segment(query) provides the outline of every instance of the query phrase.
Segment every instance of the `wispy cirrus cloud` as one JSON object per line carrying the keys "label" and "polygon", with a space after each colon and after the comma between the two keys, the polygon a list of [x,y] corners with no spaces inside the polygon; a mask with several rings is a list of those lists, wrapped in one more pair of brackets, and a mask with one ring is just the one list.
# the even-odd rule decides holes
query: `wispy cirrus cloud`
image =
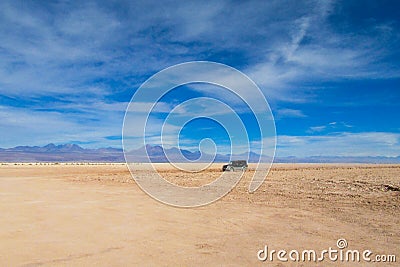
{"label": "wispy cirrus cloud", "polygon": [[296,109],[280,108],[281,109],[276,109],[276,119],[280,119],[289,117],[294,118],[303,118],[308,117],[300,110]]}
{"label": "wispy cirrus cloud", "polygon": [[307,133],[320,133],[325,131],[334,132],[338,133],[336,132],[345,131],[343,132],[350,130],[348,129],[354,127],[344,122],[331,122],[325,125],[315,126],[311,126],[307,131]]}

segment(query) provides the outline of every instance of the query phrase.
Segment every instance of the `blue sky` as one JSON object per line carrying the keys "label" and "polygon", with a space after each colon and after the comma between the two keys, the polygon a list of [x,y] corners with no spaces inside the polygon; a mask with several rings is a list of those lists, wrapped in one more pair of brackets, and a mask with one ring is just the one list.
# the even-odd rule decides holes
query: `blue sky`
{"label": "blue sky", "polygon": [[[121,128],[126,107],[135,90],[152,75],[169,66],[187,61],[204,60],[220,62],[238,69],[254,80],[266,96],[276,120],[277,156],[316,156],[320,155],[357,156],[400,156],[400,41],[400,3],[396,1],[248,1],[166,1],[161,4],[157,1],[58,1],[0,1],[0,147],[11,147],[19,145],[44,145],[48,143],[76,143],[86,147],[121,147]],[[187,129],[182,133],[198,139],[205,137],[204,132]],[[189,93],[181,95],[184,99]]]}

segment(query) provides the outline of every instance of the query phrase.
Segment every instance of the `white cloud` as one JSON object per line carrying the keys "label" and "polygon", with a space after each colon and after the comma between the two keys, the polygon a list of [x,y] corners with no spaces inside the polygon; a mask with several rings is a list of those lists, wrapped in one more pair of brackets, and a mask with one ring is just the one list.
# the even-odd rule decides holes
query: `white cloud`
{"label": "white cloud", "polygon": [[367,132],[355,133],[344,132],[327,135],[299,136],[290,136],[284,135],[278,137],[277,156],[295,156],[299,157],[320,156],[400,156],[400,134],[387,132]]}
{"label": "white cloud", "polygon": [[152,114],[153,113],[167,113],[171,111],[172,109],[172,104],[171,104],[164,102],[155,102],[157,103],[149,102],[131,102],[129,106],[128,112],[137,113],[146,113],[150,114],[150,110]]}
{"label": "white cloud", "polygon": [[312,126],[314,127],[310,127],[309,132],[311,133],[320,132],[324,131],[327,127],[325,126]]}
{"label": "white cloud", "polygon": [[339,122],[333,121],[335,122],[331,122],[325,125],[315,126],[310,127],[307,131],[309,133],[314,133],[327,131],[334,132],[338,132],[344,130],[342,129],[348,130],[348,129],[353,127],[353,126],[341,121]]}
{"label": "white cloud", "polygon": [[[0,106],[0,129],[8,129],[1,132],[1,147],[12,147],[20,145],[45,145],[51,142],[56,143],[67,143],[77,141],[91,143],[87,146],[99,147],[108,146],[120,146],[120,141],[116,140],[108,140],[104,138],[107,136],[113,136],[120,135],[122,119],[115,116],[115,113],[103,112],[95,116],[88,114],[83,114],[63,113],[55,111],[41,111],[29,110],[22,108],[15,108]],[[81,123],[83,119],[86,123]]]}
{"label": "white cloud", "polygon": [[301,110],[295,109],[281,108],[283,109],[276,109],[275,111],[277,115],[276,118],[278,119],[290,117],[295,118],[303,118],[307,117]]}

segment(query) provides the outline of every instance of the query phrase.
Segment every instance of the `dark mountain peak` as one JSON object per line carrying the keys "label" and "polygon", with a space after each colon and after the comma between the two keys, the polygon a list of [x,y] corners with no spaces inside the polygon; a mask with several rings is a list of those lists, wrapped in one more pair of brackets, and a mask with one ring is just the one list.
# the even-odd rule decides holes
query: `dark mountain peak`
{"label": "dark mountain peak", "polygon": [[52,143],[50,143],[43,147],[44,148],[52,148],[52,149],[56,148],[56,145]]}
{"label": "dark mountain peak", "polygon": [[43,147],[38,147],[37,150],[39,152],[52,152],[57,151],[57,146],[55,144],[51,143]]}
{"label": "dark mountain peak", "polygon": [[29,147],[30,149],[38,152],[69,152],[84,151],[85,149],[75,144],[66,144],[56,145],[52,143],[49,144],[42,147]]}
{"label": "dark mountain peak", "polygon": [[164,150],[161,146],[157,145],[153,146],[148,144],[145,146],[145,150],[146,150],[148,155],[157,156],[164,156]]}
{"label": "dark mountain peak", "polygon": [[60,145],[56,146],[57,150],[61,152],[78,152],[86,150],[78,145],[74,144],[62,144],[64,145]]}
{"label": "dark mountain peak", "polygon": [[159,145],[153,145],[155,146],[147,144],[146,144],[145,148],[146,150],[155,151],[159,151],[164,149]]}

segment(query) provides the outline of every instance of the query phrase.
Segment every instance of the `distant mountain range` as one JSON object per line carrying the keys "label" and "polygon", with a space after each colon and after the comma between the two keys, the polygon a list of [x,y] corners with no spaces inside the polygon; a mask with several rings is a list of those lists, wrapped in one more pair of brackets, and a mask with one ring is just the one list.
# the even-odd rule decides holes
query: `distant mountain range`
{"label": "distant mountain range", "polygon": [[[87,149],[75,144],[67,144],[59,145],[49,144],[43,147],[37,146],[20,146],[6,149],[0,148],[0,162],[125,162],[125,160],[122,149],[112,148]],[[130,162],[148,162],[146,153],[146,149],[151,162],[168,162],[166,155],[167,153],[169,160],[178,162],[182,160],[182,155],[189,160],[197,160],[203,155],[198,151],[180,150],[177,148],[164,149],[160,146],[147,145],[138,149],[127,152],[127,157]],[[312,156],[303,158],[295,157],[278,157],[273,160],[277,163],[400,163],[400,156],[396,157],[354,157],[348,156],[344,157],[338,156]],[[261,156],[253,152],[231,156],[234,159],[246,159],[249,155],[249,162],[257,162]],[[230,155],[217,154],[213,162],[226,162],[230,160]],[[201,158],[212,159],[212,156],[206,154]]]}
{"label": "distant mountain range", "polygon": [[89,162],[124,162],[125,160],[121,149],[111,148],[87,149],[81,147],[75,144],[67,144],[59,145],[49,144],[43,147],[37,146],[19,146],[12,148],[4,149],[0,148],[0,162],[78,162],[82,161]]}

